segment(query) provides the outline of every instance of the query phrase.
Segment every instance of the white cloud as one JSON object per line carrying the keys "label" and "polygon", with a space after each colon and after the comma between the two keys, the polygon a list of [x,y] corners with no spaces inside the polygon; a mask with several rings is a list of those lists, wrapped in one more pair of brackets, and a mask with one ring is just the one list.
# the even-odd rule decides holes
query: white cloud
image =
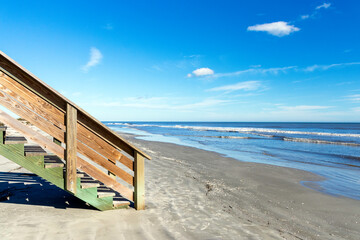
{"label": "white cloud", "polygon": [[331,68],[344,66],[359,65],[360,65],[360,62],[352,62],[348,63],[341,63],[325,65],[320,65],[314,64],[316,65],[309,66],[304,69],[304,71],[308,72],[312,72],[316,70],[327,70]]}
{"label": "white cloud", "polygon": [[[207,98],[201,101],[184,104],[179,104],[179,99],[175,99],[162,97],[138,97],[136,98],[125,98],[119,101],[101,102],[96,103],[97,106],[108,107],[126,107],[137,108],[150,109],[173,110],[181,110],[188,111],[200,109],[204,109],[230,103],[234,101],[219,99],[211,98]],[[182,99],[182,101],[186,101],[186,99]]]}
{"label": "white cloud", "polygon": [[83,66],[82,69],[84,72],[88,72],[90,68],[91,68],[97,65],[101,62],[101,60],[103,57],[102,53],[96,48],[94,47],[93,46],[90,50],[90,58],[86,65]]}
{"label": "white cloud", "polygon": [[311,16],[309,15],[303,15],[302,14],[301,19],[305,20],[303,19],[307,19]]}
{"label": "white cloud", "polygon": [[267,68],[258,68],[260,67],[246,69],[228,73],[221,73],[215,74],[212,76],[210,76],[214,78],[225,77],[229,77],[238,76],[243,74],[252,73],[257,74],[255,73],[265,74],[269,73],[273,74],[277,74],[280,72],[285,72],[288,70],[293,69],[298,67],[295,66],[289,66],[285,67]]}
{"label": "white cloud", "polygon": [[200,68],[195,70],[191,73],[193,74],[188,74],[187,77],[191,77],[192,75],[197,77],[206,76],[213,75],[214,73],[214,71],[212,69],[208,68]]}
{"label": "white cloud", "polygon": [[356,102],[360,102],[360,94],[353,94],[355,95],[350,95],[345,97],[351,101]]}
{"label": "white cloud", "polygon": [[279,108],[284,110],[291,111],[305,111],[318,110],[332,108],[332,106],[325,106],[309,105],[300,105],[298,106],[279,106]]}
{"label": "white cloud", "polygon": [[252,26],[250,26],[246,29],[249,31],[259,31],[266,32],[270,34],[275,36],[282,37],[288,35],[293,32],[299,31],[301,29],[293,25],[289,25],[288,22],[280,21],[277,22],[261,24],[259,24]]}
{"label": "white cloud", "polygon": [[330,7],[331,5],[331,3],[323,3],[323,4],[316,7],[317,10],[322,8],[326,9]]}
{"label": "white cloud", "polygon": [[260,81],[246,81],[244,82],[240,82],[235,84],[222,86],[213,88],[212,89],[208,89],[208,91],[235,91],[240,90],[249,91],[253,91],[258,89],[263,86],[262,85]]}

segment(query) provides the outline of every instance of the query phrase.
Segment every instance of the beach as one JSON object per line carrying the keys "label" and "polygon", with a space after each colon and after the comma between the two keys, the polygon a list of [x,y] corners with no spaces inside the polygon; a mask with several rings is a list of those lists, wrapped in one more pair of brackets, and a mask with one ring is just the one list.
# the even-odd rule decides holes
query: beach
{"label": "beach", "polygon": [[[315,186],[322,178],[311,173],[299,170],[263,164],[242,162],[212,152],[174,144],[139,140],[128,134],[121,135],[150,155],[153,159],[146,162],[145,174],[146,184],[146,211],[137,211],[132,208],[101,212],[89,207],[79,200],[49,184],[28,184],[11,188],[11,183],[2,184],[0,190],[3,194],[6,187],[11,192],[9,200],[1,198],[0,207],[0,239],[173,239],[357,239],[360,234],[360,201],[342,197],[334,197],[306,187],[300,183],[304,181]],[[1,157],[0,166],[1,175],[17,174],[18,178],[28,171]],[[30,175],[24,178],[32,178],[32,183],[42,181]]]}

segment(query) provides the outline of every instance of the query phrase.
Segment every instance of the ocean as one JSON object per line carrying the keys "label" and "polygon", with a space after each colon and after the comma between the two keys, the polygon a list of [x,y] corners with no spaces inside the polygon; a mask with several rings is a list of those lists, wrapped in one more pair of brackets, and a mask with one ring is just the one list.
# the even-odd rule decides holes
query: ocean
{"label": "ocean", "polygon": [[303,185],[328,194],[360,200],[360,123],[261,123],[239,122],[103,122],[108,126],[116,131],[134,134],[140,139],[152,141],[159,141],[194,147],[205,150],[210,150],[241,161],[261,163],[293,168],[308,171],[324,177],[325,180],[309,184],[309,182],[302,182]]}

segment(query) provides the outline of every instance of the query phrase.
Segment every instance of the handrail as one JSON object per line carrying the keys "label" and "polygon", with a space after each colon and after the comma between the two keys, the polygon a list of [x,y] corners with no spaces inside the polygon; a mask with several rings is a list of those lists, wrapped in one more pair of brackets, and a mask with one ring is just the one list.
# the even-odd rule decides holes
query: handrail
{"label": "handrail", "polygon": [[93,131],[98,135],[111,144],[123,150],[129,154],[129,155],[134,156],[134,151],[139,153],[150,161],[151,157],[134,146],[115,133],[109,128],[84,110],[68,99],[24,68],[0,50],[0,66],[8,73],[14,76],[16,80],[20,81],[20,83],[26,86],[26,87],[39,94],[55,106],[64,112],[66,112],[66,107],[68,103],[78,110],[78,121]]}
{"label": "handrail", "polygon": [[[82,169],[85,172],[96,179],[103,182],[118,191],[129,199],[134,201],[136,209],[144,209],[144,158],[151,159],[148,155],[142,152],[134,146],[127,142],[109,128],[72,102],[53,89],[17,63],[5,54],[0,51],[0,104],[4,106],[19,116],[27,120],[34,125],[66,145],[65,149],[59,145],[60,149],[56,148],[54,153],[66,160],[66,189],[76,195],[76,168]],[[100,169],[90,164],[77,154],[77,152],[109,171],[106,175]],[[116,175],[129,185],[134,186],[134,191],[127,187],[116,181]],[[117,160],[134,173],[134,176],[116,165]],[[39,145],[48,146],[42,141],[38,141]],[[127,153],[133,160],[129,159],[123,152]],[[12,124],[10,120],[6,118],[7,121]],[[20,131],[25,131],[21,127]],[[133,191],[133,195],[129,193]]]}

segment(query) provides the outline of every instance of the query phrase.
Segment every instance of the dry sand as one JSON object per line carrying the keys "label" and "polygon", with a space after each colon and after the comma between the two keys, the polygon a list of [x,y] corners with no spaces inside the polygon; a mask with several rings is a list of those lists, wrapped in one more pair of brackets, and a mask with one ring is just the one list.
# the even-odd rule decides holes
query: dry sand
{"label": "dry sand", "polygon": [[146,211],[127,209],[101,212],[88,207],[82,202],[33,175],[24,175],[27,171],[7,159],[0,158],[0,212],[0,240],[21,239],[87,239],[205,239],[360,239],[360,201],[330,196],[302,186],[299,181],[321,181],[319,177],[307,172],[268,165],[242,162],[211,152],[170,144],[137,140],[128,135],[128,139],[154,158],[150,161],[146,161]]}

